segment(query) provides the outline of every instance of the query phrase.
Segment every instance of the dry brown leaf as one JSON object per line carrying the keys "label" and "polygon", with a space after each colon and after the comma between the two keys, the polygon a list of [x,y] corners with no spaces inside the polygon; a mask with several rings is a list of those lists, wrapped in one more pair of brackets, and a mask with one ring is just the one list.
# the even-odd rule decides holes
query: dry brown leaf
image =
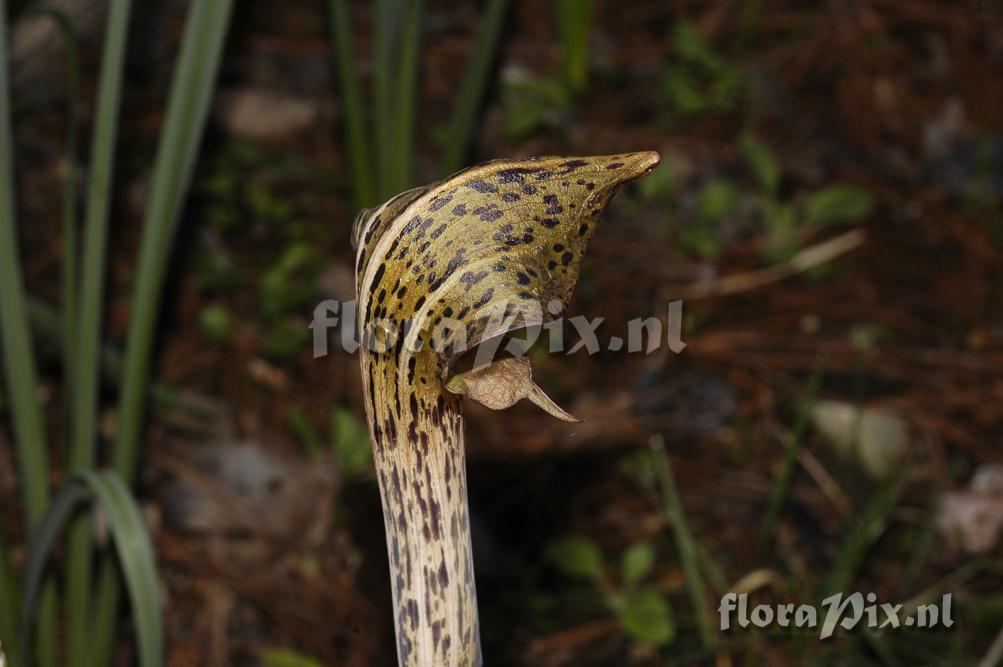
{"label": "dry brown leaf", "polygon": [[526,398],[551,415],[568,422],[576,422],[581,421],[561,408],[537,385],[532,380],[532,371],[530,361],[524,357],[509,357],[495,362],[483,368],[473,370],[453,376],[447,383],[446,387],[450,392],[466,396],[494,410],[501,410],[510,407],[520,400]]}

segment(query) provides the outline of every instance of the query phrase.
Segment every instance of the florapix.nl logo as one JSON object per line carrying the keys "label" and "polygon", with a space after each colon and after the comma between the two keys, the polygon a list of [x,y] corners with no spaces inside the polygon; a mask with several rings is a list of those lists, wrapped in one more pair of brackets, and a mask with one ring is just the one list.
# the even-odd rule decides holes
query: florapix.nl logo
{"label": "florapix.nl logo", "polygon": [[949,628],[954,626],[952,593],[944,594],[940,600],[908,607],[903,603],[879,602],[876,593],[836,593],[822,600],[819,606],[808,604],[762,604],[750,605],[748,593],[729,593],[723,596],[718,608],[721,631],[729,631],[735,626],[746,629],[752,627],[762,629],[774,627],[814,630],[818,628],[820,640],[830,638],[839,627],[849,632],[857,628],[880,630],[892,630],[900,628]]}
{"label": "florapix.nl logo", "polygon": [[[605,351],[649,354],[665,345],[675,354],[687,347],[682,337],[683,302],[679,300],[669,303],[664,316],[637,317],[628,321],[623,335],[600,335],[600,329],[606,318],[580,315],[568,318],[560,317],[563,307],[560,301],[552,300],[544,306],[534,301],[520,303],[518,309],[512,309],[509,304],[497,303],[479,315],[480,329],[486,331],[523,331],[519,338],[488,337],[478,343],[475,365],[489,362],[503,347],[507,353],[519,356],[543,339],[550,353],[578,354],[583,352],[590,355]],[[378,354],[402,346],[410,352],[415,352],[429,344],[438,352],[449,350],[469,351],[470,320],[440,315],[432,319],[420,316],[410,319],[378,318],[368,322],[361,332],[357,326],[358,306],[356,301],[325,300],[315,307],[310,327],[313,334],[313,353],[315,358],[326,356],[333,341],[341,350],[353,354],[361,347]]]}

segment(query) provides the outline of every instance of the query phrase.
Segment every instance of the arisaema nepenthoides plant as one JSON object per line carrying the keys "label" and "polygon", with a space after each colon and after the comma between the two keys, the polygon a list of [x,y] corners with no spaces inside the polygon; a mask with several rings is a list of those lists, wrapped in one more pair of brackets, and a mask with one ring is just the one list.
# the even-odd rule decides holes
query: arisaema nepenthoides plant
{"label": "arisaema nepenthoides plant", "polygon": [[359,215],[354,231],[361,365],[366,407],[384,513],[399,663],[404,667],[473,667],[482,664],[469,526],[461,399],[464,395],[497,410],[526,397],[560,419],[574,419],[554,404],[533,382],[527,357],[495,355],[503,338],[515,330],[544,325],[562,315],[577,281],[581,262],[602,211],[620,185],[655,168],[658,153],[640,152],[596,157],[557,157],[485,163],[424,187],[413,189]]}

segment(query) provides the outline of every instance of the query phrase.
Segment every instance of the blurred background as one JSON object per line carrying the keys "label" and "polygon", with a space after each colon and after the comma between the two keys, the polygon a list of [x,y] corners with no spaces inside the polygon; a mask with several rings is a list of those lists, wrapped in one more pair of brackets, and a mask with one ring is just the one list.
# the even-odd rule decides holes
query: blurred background
{"label": "blurred background", "polygon": [[[476,571],[486,665],[998,665],[1003,656],[1003,7],[991,0],[671,1],[239,1],[220,16],[180,0],[144,0],[127,17],[115,138],[94,133],[118,0],[9,2],[7,43],[16,221],[12,218],[31,333],[28,347],[8,348],[0,411],[0,546],[15,588],[29,562],[28,529],[42,512],[27,511],[23,426],[40,413],[49,460],[38,487],[60,488],[74,470],[114,465],[134,491],[156,552],[168,665],[379,666],[396,664],[383,523],[366,430],[358,358],[337,348],[315,360],[309,323],[320,300],[355,298],[350,226],[358,209],[485,159],[659,150],[663,164],[615,197],[592,242],[569,314],[604,318],[599,340],[624,333],[631,318],[667,315],[669,302],[683,299],[683,352],[532,355],[536,380],[583,424],[565,424],[522,402],[503,414],[468,404],[467,445]],[[728,590],[750,593],[751,603],[818,603],[830,593],[860,591],[911,608],[953,594],[953,628],[848,631],[821,642],[816,628],[719,629],[718,603]],[[123,357],[138,316],[145,263],[162,267],[162,286],[149,289],[150,365],[131,374],[149,404],[124,421]],[[201,88],[171,82],[185,66],[177,53],[196,20],[217,24],[218,76],[211,46],[193,52],[192,76],[209,73]],[[173,141],[170,103],[196,122],[173,190],[154,155]],[[123,603],[112,665],[136,664],[129,612]],[[101,380],[79,385],[79,337],[98,326],[92,362]],[[118,464],[123,422],[137,427],[138,465]],[[35,350],[37,387],[16,372],[17,350]],[[0,278],[10,326],[16,285],[6,270]],[[98,186],[102,144],[115,160]],[[94,452],[76,459],[75,441],[90,441]],[[164,206],[163,235],[149,237]],[[63,23],[33,9],[54,6]],[[87,306],[88,285],[105,299]],[[89,236],[103,218],[108,238]]]}

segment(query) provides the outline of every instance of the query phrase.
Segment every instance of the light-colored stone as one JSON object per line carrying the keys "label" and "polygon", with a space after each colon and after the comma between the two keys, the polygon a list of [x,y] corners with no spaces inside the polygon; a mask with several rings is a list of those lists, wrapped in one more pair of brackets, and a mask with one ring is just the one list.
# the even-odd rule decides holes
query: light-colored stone
{"label": "light-colored stone", "polygon": [[282,140],[294,136],[316,124],[320,114],[320,106],[315,100],[302,96],[293,95],[270,89],[249,87],[222,92],[219,96],[214,112],[215,119],[231,134],[247,140],[265,142]]}
{"label": "light-colored stone", "polygon": [[833,400],[819,400],[814,406],[811,414],[813,425],[837,451],[843,457],[856,459],[868,474],[876,478],[882,478],[897,468],[907,450],[909,443],[908,428],[901,418],[887,411],[877,408],[861,408],[845,402]]}
{"label": "light-colored stone", "polygon": [[1003,465],[984,465],[977,470],[967,489],[947,494],[943,499],[937,517],[937,525],[940,531],[954,546],[972,554],[986,554],[996,547],[1003,533]]}

